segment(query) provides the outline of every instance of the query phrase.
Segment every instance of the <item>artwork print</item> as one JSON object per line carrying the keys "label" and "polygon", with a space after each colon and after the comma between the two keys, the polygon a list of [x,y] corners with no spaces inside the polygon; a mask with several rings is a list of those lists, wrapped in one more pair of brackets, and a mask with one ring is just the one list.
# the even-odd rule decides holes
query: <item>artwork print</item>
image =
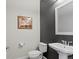
{"label": "artwork print", "polygon": [[32,18],[27,16],[17,16],[18,20],[18,29],[32,29]]}

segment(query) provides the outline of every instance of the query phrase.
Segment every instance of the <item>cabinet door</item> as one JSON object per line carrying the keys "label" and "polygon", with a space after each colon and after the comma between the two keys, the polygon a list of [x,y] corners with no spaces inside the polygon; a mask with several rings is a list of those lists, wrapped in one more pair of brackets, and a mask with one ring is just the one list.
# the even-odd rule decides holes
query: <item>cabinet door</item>
{"label": "cabinet door", "polygon": [[47,59],[58,59],[58,53],[53,49],[49,47],[48,48],[48,54]]}

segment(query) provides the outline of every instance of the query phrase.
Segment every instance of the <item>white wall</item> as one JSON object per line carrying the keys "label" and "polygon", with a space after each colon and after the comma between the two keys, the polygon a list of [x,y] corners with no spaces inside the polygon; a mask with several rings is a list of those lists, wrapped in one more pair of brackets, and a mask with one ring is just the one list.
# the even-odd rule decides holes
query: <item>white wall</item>
{"label": "white wall", "polygon": [[[7,16],[6,20],[7,24],[6,25],[7,39],[6,40],[7,46],[9,46],[10,47],[7,52],[7,59],[15,59],[19,57],[24,56],[26,55],[27,57],[27,53],[31,50],[36,49],[36,48],[40,41],[40,13],[39,15],[40,11],[40,0],[7,0],[6,13],[7,11],[6,18]],[[17,16],[21,16],[20,15],[28,16],[32,17],[33,28],[32,29],[28,29],[20,30],[22,29],[17,29]],[[22,48],[18,48],[18,43],[20,42],[25,43],[24,47]]]}

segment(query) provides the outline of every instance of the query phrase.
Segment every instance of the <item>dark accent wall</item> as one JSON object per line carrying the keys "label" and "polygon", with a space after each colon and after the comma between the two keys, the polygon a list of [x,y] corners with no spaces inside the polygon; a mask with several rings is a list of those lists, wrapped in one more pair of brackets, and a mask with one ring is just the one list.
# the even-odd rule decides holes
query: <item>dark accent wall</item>
{"label": "dark accent wall", "polygon": [[42,42],[48,43],[51,42],[55,42],[56,41],[55,38],[55,13],[53,8],[52,12],[50,12],[50,9],[53,3],[49,0],[41,0],[40,5],[40,33],[41,31],[40,35],[42,37],[40,37]]}
{"label": "dark accent wall", "polygon": [[[55,7],[60,4],[55,5],[54,6],[55,2],[51,2],[51,0],[41,0],[40,3],[40,30],[41,34],[40,32],[40,38],[41,42],[47,43],[60,42],[62,40],[73,41],[73,36],[69,35],[55,35]],[[52,1],[53,1],[54,0],[52,0]]]}

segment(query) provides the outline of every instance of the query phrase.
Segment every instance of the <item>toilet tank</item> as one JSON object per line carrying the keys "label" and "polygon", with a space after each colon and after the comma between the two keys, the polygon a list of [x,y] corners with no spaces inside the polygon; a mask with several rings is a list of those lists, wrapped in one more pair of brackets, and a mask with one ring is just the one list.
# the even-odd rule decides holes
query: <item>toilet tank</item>
{"label": "toilet tank", "polygon": [[46,43],[40,42],[39,45],[39,49],[42,53],[47,52],[47,44]]}

